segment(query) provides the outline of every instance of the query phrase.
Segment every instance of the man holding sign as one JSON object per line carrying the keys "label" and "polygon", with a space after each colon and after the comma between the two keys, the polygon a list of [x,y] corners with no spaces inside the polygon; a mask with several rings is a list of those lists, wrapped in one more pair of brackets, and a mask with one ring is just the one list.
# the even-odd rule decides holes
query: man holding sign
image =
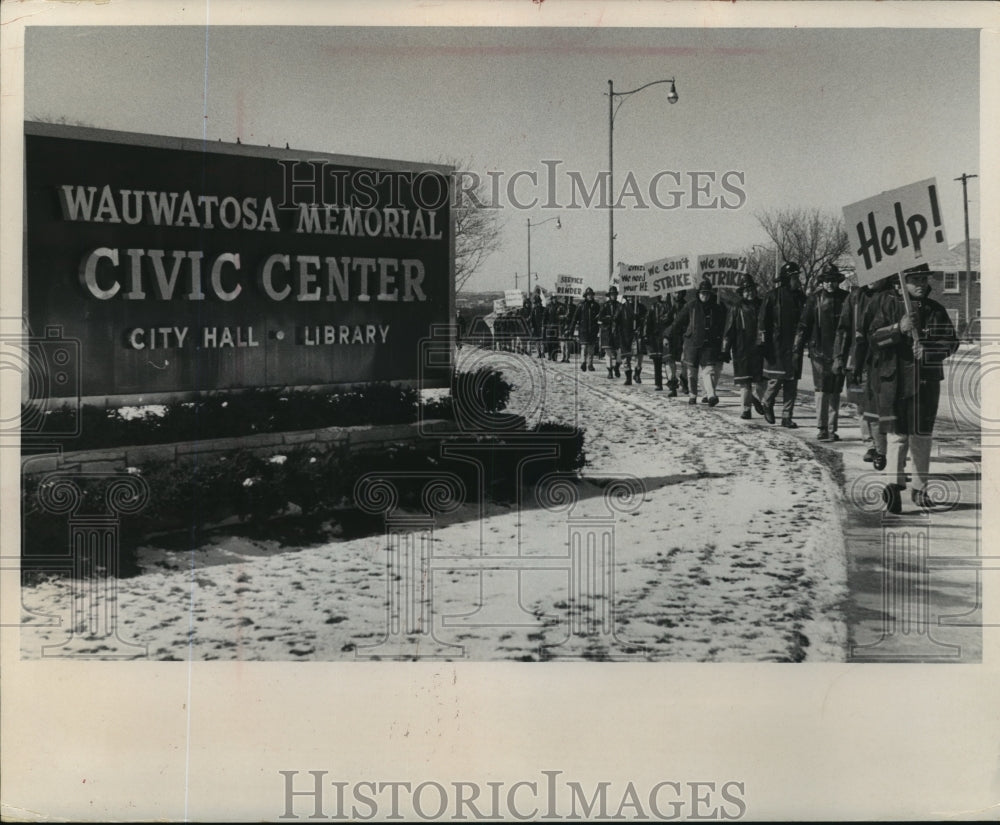
{"label": "man holding sign", "polygon": [[913,474],[912,500],[919,507],[928,509],[932,504],[925,491],[929,469],[932,433],[937,413],[943,370],[943,361],[957,349],[958,343],[954,328],[945,308],[929,298],[928,268],[926,264],[905,271],[891,288],[877,293],[869,305],[863,321],[863,330],[872,355],[869,376],[881,431],[887,434],[887,471],[890,479],[883,491],[883,499],[888,512],[901,513],[901,492],[906,486],[905,469],[908,453],[912,452],[914,469]]}
{"label": "man holding sign", "polygon": [[914,465],[912,499],[922,509],[932,505],[925,491],[929,467],[932,431],[936,418],[944,360],[957,349],[957,337],[946,311],[929,297],[927,254],[948,251],[936,191],[936,180],[928,179],[844,207],[845,221],[861,287],[894,275],[895,283],[875,294],[865,311],[861,332],[870,352],[869,371],[869,394],[874,408],[865,415],[877,415],[880,432],[887,434],[887,469],[890,479],[883,491],[883,500],[890,513],[901,513],[901,492],[906,485],[905,464],[911,449]]}

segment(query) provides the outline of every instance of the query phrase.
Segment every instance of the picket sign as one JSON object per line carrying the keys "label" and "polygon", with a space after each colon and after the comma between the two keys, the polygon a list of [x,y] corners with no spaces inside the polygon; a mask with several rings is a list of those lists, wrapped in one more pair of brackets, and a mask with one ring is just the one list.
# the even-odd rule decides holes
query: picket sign
{"label": "picket sign", "polygon": [[689,290],[695,287],[689,256],[684,255],[663,258],[644,264],[652,296]]}
{"label": "picket sign", "polygon": [[748,257],[736,253],[716,253],[698,256],[698,280],[708,280],[715,288],[723,288],[736,289],[742,276],[747,273]]}
{"label": "picket sign", "polygon": [[584,288],[584,278],[568,275],[557,275],[554,287],[554,294],[558,296],[578,297],[582,297]]}
{"label": "picket sign", "polygon": [[855,261],[858,285],[865,286],[925,262],[929,253],[947,252],[948,248],[937,196],[936,180],[931,178],[877,195],[844,207],[843,212],[851,253]]}
{"label": "picket sign", "polygon": [[644,265],[629,265],[619,262],[618,287],[622,298],[648,296],[650,293],[647,280],[647,273]]}

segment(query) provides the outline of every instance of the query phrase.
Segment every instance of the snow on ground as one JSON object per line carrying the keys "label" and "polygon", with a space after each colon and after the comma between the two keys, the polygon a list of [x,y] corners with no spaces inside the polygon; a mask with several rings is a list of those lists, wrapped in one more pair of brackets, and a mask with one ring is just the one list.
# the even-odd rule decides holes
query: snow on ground
{"label": "snow on ground", "polygon": [[[607,380],[603,368],[584,374],[574,365],[466,348],[460,353],[464,368],[497,365],[518,384],[509,409],[536,420],[560,420],[585,428],[588,461],[571,510],[529,498],[520,505],[466,505],[437,522],[429,542],[434,558],[433,572],[421,580],[426,629],[379,644],[388,632],[387,587],[400,587],[384,534],[291,548],[276,541],[219,535],[192,552],[151,546],[141,550],[142,575],[117,582],[118,636],[144,646],[150,659],[331,660],[438,657],[479,661],[589,659],[680,661],[842,661],[847,638],[840,608],[846,594],[846,570],[837,485],[809,445],[774,426],[739,420],[737,400],[729,394],[715,410],[652,391],[650,368],[641,387]],[[60,645],[69,637],[70,582],[48,581],[23,590],[22,655],[37,658],[43,645]],[[571,529],[609,524],[614,515],[612,569],[590,567],[586,583],[567,561]],[[610,480],[636,476],[640,493],[627,512],[609,510],[605,495]],[[98,639],[82,650],[98,656],[111,654],[115,645]],[[60,615],[61,628],[43,626],[43,615]]]}

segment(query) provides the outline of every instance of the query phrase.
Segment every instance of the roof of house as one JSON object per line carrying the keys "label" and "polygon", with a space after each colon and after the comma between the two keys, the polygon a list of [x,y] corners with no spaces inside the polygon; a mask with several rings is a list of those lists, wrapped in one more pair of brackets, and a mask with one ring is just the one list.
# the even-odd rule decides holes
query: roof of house
{"label": "roof of house", "polygon": [[[966,272],[966,257],[965,242],[962,241],[951,246],[947,253],[937,253],[929,256],[928,263],[932,271],[951,272]],[[969,262],[972,272],[979,271],[980,265],[980,238],[971,238],[969,245]]]}

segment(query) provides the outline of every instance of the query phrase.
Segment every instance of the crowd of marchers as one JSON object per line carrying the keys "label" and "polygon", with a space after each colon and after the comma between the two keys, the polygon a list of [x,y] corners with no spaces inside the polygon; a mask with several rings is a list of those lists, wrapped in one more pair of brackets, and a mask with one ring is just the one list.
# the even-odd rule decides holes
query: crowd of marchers
{"label": "crowd of marchers", "polygon": [[925,491],[929,469],[932,432],[937,413],[944,362],[958,347],[956,332],[945,309],[931,298],[926,265],[848,292],[843,289],[844,277],[835,265],[826,266],[809,296],[802,287],[800,265],[785,261],[770,291],[760,298],[755,281],[748,275],[739,279],[738,300],[726,306],[709,280],[702,281],[691,300],[681,291],[651,299],[620,299],[617,287],[611,285],[603,302],[598,302],[593,289],[587,287],[579,304],[553,296],[545,305],[539,289],[520,307],[495,317],[490,345],[497,349],[568,363],[579,353],[579,369],[596,373],[595,358],[603,359],[607,380],[624,379],[624,385],[641,384],[646,358],[652,363],[653,389],[677,398],[679,389],[693,406],[700,403],[714,408],[719,402],[717,391],[723,363],[731,363],[734,382],[740,389],[742,419],[751,420],[753,409],[770,424],[776,424],[775,406],[781,393],[780,425],[796,429],[793,414],[806,351],[810,358],[815,395],[817,439],[837,442],[842,393],[858,407],[862,440],[869,446],[863,459],[888,475],[881,495],[889,512],[900,513],[907,457],[913,457],[912,500],[922,508],[931,504]]}

